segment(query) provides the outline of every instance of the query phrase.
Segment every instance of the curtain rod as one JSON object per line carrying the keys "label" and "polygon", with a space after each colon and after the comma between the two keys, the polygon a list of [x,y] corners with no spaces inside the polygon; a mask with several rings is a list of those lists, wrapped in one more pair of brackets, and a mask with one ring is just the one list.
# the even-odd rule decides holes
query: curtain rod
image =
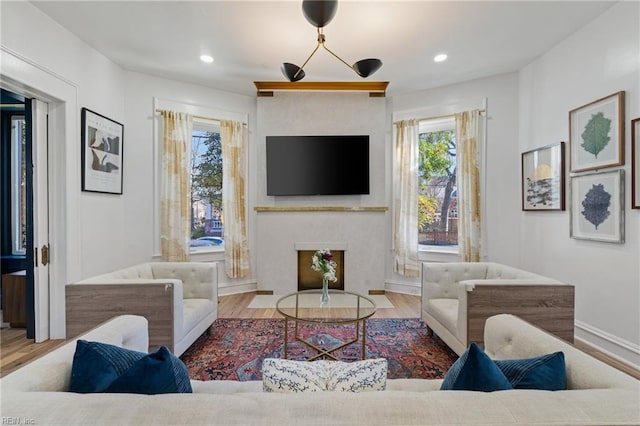
{"label": "curtain rod", "polygon": [[[457,114],[456,113],[452,113],[450,114],[440,115],[436,116],[424,117],[416,119],[414,120],[421,121],[432,120],[446,118],[453,117]],[[486,111],[485,109],[482,109],[478,110],[480,114],[484,114]],[[396,124],[403,120],[398,120],[400,121],[396,121],[392,124]]]}
{"label": "curtain rod", "polygon": [[[217,118],[202,116],[198,115],[188,114],[190,115],[194,118],[205,120],[213,121],[217,121],[220,122],[224,120],[222,119]],[[160,113],[164,111],[169,111],[171,110],[155,109],[156,113]],[[245,127],[247,124],[248,123],[242,122],[242,123]]]}

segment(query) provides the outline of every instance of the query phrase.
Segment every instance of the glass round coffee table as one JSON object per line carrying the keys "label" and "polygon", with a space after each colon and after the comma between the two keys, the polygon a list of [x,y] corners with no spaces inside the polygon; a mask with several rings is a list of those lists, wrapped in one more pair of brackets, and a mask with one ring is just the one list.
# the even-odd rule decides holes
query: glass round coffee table
{"label": "glass round coffee table", "polygon": [[[361,340],[361,357],[365,360],[366,348],[366,320],[376,313],[376,305],[370,298],[356,293],[338,290],[329,290],[330,301],[322,306],[320,300],[322,291],[317,289],[294,292],[279,299],[276,304],[277,311],[284,316],[285,325],[284,334],[284,359],[288,357],[289,331],[289,321],[294,321],[294,338],[318,352],[315,356],[308,358],[309,362],[324,356],[335,360],[339,360],[333,353],[337,350]],[[299,335],[298,330],[299,323],[314,324],[319,326],[330,325],[354,324],[354,337],[345,342],[330,348],[324,348],[306,338]]]}

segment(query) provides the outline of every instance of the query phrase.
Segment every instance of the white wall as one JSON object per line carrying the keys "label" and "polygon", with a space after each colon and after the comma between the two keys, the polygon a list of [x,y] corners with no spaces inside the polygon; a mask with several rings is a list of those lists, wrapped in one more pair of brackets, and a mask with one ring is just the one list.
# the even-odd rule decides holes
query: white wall
{"label": "white wall", "polygon": [[[155,112],[154,98],[159,106],[171,104],[185,112],[204,111],[198,115],[219,119],[227,119],[239,116],[248,117],[249,143],[250,151],[255,144],[256,110],[255,98],[221,91],[200,86],[127,71],[125,77],[126,109],[125,138],[127,142],[125,154],[125,187],[124,192],[128,200],[122,213],[127,218],[126,235],[136,236],[128,240],[128,265],[148,260],[160,254],[158,244],[154,244],[154,240],[158,239],[159,228],[154,219],[154,212],[158,207],[155,195],[158,183],[154,177],[157,170],[154,164],[162,142],[154,135],[154,127],[161,126],[161,120]],[[224,272],[224,254],[220,252],[207,255],[192,255],[192,259],[198,261],[219,261],[219,285],[221,294],[241,291],[254,288],[255,264],[255,255],[251,258],[251,276],[241,279],[229,279]],[[251,237],[254,231],[254,220],[250,217],[248,228],[250,248],[250,254],[254,253],[255,238]],[[250,173],[249,188],[255,186],[255,173]],[[254,169],[250,160],[249,170]]]}
{"label": "white wall", "polygon": [[[13,82],[24,83],[30,93],[43,93],[60,116],[62,124],[53,123],[50,155],[66,161],[56,163],[52,194],[65,196],[50,203],[52,262],[51,296],[52,300],[52,338],[64,337],[64,287],[66,283],[152,259],[154,238],[152,197],[154,192],[153,169],[153,96],[240,112],[250,117],[249,128],[255,128],[255,99],[125,71],[56,23],[28,2],[3,2],[0,28],[4,63],[17,62],[15,68],[24,67],[24,76],[18,70],[12,77]],[[80,191],[80,110],[83,106],[124,124],[124,189],[122,195],[99,194]],[[34,82],[27,82],[27,65],[46,77]],[[229,282],[223,272],[219,278],[222,285],[239,285],[243,283]],[[71,95],[60,96],[58,86],[68,87]],[[51,79],[60,84],[47,83]]]}
{"label": "white wall", "polygon": [[[424,118],[455,113],[471,109],[482,108],[486,99],[486,138],[485,185],[482,200],[485,213],[485,227],[483,257],[488,260],[515,266],[519,263],[519,245],[516,238],[519,230],[519,180],[518,175],[520,162],[516,140],[518,132],[518,89],[517,74],[510,73],[395,97],[389,101],[389,114],[394,114],[394,119],[407,118]],[[407,280],[393,273],[390,264],[388,274],[392,283],[406,282]],[[427,253],[420,253],[421,260],[426,260]]]}
{"label": "white wall", "polygon": [[[11,2],[2,4],[2,45],[17,53],[22,57],[77,87],[77,118],[80,125],[80,108],[86,107],[121,123],[124,121],[124,74],[122,69],[46,16],[31,4],[24,2]],[[108,264],[123,264],[128,258],[125,217],[122,213],[127,201],[126,196],[121,196],[83,192],[78,195],[78,212],[67,212],[78,216],[72,232],[78,232],[81,249],[75,261],[81,276],[85,277],[97,271],[104,271]],[[67,165],[77,169],[77,173],[67,185],[75,190],[80,189],[80,140],[69,141],[75,147],[77,164]],[[52,253],[52,257],[65,258],[67,253]],[[49,152],[64,148],[52,146]],[[126,155],[127,131],[125,127],[125,151]],[[43,35],[34,37],[34,31]],[[74,130],[71,134],[81,135]]]}
{"label": "white wall", "polygon": [[[626,180],[625,215],[626,243],[617,244],[570,239],[570,193],[567,194],[567,210],[563,212],[527,212],[521,214],[520,245],[521,265],[525,268],[574,284],[576,288],[576,337],[590,342],[636,365],[640,365],[640,210],[630,210],[631,173],[630,120],[640,116],[640,41],[639,2],[621,2],[520,71],[520,88],[519,151],[525,151],[549,144],[569,140],[568,112],[580,106],[622,90],[626,91],[625,136],[626,163],[624,167]],[[567,178],[567,190],[571,186]]]}
{"label": "white wall", "polygon": [[[126,243],[123,225],[125,219],[121,213],[125,200],[121,198],[107,195],[100,197],[80,192],[80,107],[87,107],[120,122],[124,119],[124,94],[123,73],[121,69],[53,21],[28,2],[3,2],[0,28],[3,57],[2,69],[4,86],[10,85],[12,90],[49,102],[49,120],[50,194],[53,198],[49,202],[51,260],[50,271],[51,338],[64,338],[64,287],[67,282],[82,278],[97,265],[124,260]],[[88,258],[86,254],[101,251],[102,257]]]}
{"label": "white wall", "polygon": [[[388,207],[386,203],[385,181],[388,164],[386,153],[385,98],[370,98],[367,93],[288,93],[278,92],[272,97],[258,98],[258,137],[253,148],[257,181],[252,206],[271,206],[275,207],[296,206]],[[255,213],[257,226],[256,234],[258,275],[258,288],[272,290],[277,295],[297,290],[297,260],[296,243],[312,244],[307,250],[346,246],[345,259],[345,289],[365,293],[370,289],[384,289],[384,261],[389,241],[386,237],[390,216],[388,212],[275,212]],[[266,195],[266,164],[265,141],[267,135],[325,135],[330,134],[370,135],[370,194],[347,196],[296,196],[278,197]]]}

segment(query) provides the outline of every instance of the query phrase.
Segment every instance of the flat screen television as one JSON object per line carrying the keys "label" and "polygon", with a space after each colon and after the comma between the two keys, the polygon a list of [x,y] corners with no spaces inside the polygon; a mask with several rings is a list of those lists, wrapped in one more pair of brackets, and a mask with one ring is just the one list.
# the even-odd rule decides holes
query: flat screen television
{"label": "flat screen television", "polygon": [[348,195],[369,194],[369,135],[344,135],[342,136],[266,136],[266,161],[267,195],[279,196],[302,195]]}

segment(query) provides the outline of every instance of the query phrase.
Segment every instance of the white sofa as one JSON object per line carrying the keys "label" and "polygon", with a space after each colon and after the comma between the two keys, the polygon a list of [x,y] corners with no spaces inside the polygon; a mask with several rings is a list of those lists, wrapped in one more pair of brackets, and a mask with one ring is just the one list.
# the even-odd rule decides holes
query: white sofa
{"label": "white sofa", "polygon": [[[138,395],[126,394],[78,394],[67,392],[75,344],[74,340],[0,379],[3,418],[31,419],[36,425],[176,425],[180,424],[213,425],[466,425],[636,425],[640,424],[640,382],[569,345],[565,342],[511,315],[499,315],[488,319],[485,329],[486,352],[495,359],[528,358],[558,351],[564,351],[566,364],[568,391],[511,390],[497,392],[439,391],[442,380],[401,379],[387,380],[387,391],[353,393],[331,392],[286,394],[262,392],[261,381],[238,382],[232,381],[192,381],[193,394]],[[146,319],[136,316],[120,316],[82,336],[87,340],[101,341],[141,351],[147,348]]]}
{"label": "white sofa", "polygon": [[218,294],[217,285],[217,263],[181,262],[151,262],[137,265],[80,281],[66,286],[66,328],[67,338],[75,336],[117,315],[128,314],[142,315],[149,320],[149,351],[155,350],[159,346],[167,346],[175,355],[180,355],[201,335],[207,330],[217,317]]}
{"label": "white sofa", "polygon": [[473,342],[483,346],[484,328],[486,320],[493,315],[505,313],[513,314],[573,344],[574,330],[574,286],[566,283],[505,265],[489,262],[467,263],[463,262],[441,263],[428,263],[424,262],[422,274],[422,318],[430,330],[434,332],[453,350],[459,355]]}

